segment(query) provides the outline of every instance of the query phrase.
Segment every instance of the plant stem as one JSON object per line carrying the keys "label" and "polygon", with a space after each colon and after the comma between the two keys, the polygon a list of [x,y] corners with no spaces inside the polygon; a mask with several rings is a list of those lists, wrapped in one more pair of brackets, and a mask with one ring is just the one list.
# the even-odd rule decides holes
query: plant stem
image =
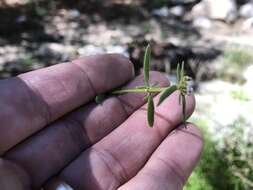
{"label": "plant stem", "polygon": [[147,87],[149,88],[137,89],[132,88],[134,89],[123,89],[112,91],[111,94],[115,94],[130,93],[154,93],[161,92],[165,89],[167,88],[161,88],[151,87]]}

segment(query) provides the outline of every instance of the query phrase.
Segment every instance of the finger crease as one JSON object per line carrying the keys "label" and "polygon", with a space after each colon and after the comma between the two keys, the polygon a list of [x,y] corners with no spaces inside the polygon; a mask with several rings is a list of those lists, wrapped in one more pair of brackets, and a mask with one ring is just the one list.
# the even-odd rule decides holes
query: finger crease
{"label": "finger crease", "polygon": [[[51,122],[52,118],[52,113],[49,105],[44,101],[43,97],[37,88],[28,81],[30,80],[26,80],[25,83],[27,83],[27,87],[28,86],[31,88],[26,91],[28,91],[28,95],[30,98],[34,108],[34,110],[38,110],[35,102],[41,103],[43,105],[40,107],[44,107],[46,110],[47,111],[42,111],[41,114],[45,120],[45,125]],[[35,97],[39,98],[37,99],[37,101]],[[38,109],[41,110],[45,110],[43,109]]]}
{"label": "finger crease", "polygon": [[119,103],[122,108],[122,109],[124,112],[126,117],[128,117],[129,114],[126,109],[124,104],[121,99],[117,96],[115,96],[115,99],[117,99]]}
{"label": "finger crease", "polygon": [[[111,173],[114,178],[118,184],[117,185],[119,186],[129,179],[129,175],[127,174],[126,170],[118,159],[108,150],[100,150],[97,148],[93,148],[93,149],[101,159],[105,165]],[[115,164],[110,164],[110,162]],[[119,167],[119,169],[116,168]]]}
{"label": "finger crease", "polygon": [[85,142],[84,143],[85,139],[89,139],[87,137],[86,131],[84,129],[82,124],[76,120],[71,118],[65,118],[63,121],[65,127],[73,140],[78,147],[80,151],[86,148],[86,147],[83,146],[86,144],[90,144],[87,147],[91,145],[90,142]]}
{"label": "finger crease", "polygon": [[162,158],[158,156],[158,157],[155,158],[162,163],[164,165],[165,165],[166,168],[171,171],[172,175],[173,173],[174,175],[178,180],[181,185],[183,185],[186,180],[184,176],[182,175],[183,171],[179,164],[175,161],[171,159],[165,160]]}
{"label": "finger crease", "polygon": [[96,90],[94,85],[93,84],[92,80],[91,80],[89,75],[88,74],[84,69],[74,62],[70,62],[77,67],[85,76],[89,84],[90,88],[95,96],[96,95],[98,94],[97,90]]}

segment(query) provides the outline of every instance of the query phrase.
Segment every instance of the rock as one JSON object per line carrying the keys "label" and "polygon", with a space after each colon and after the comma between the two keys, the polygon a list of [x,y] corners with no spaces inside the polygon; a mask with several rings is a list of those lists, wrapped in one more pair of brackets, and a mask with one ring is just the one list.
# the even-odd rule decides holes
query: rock
{"label": "rock", "polygon": [[207,4],[209,11],[209,17],[213,19],[218,19],[226,21],[233,21],[236,17],[237,12],[236,8],[236,4],[234,0],[221,0],[217,1],[209,0],[205,0]]}
{"label": "rock", "polygon": [[107,46],[105,49],[107,54],[108,53],[114,53],[121,54],[127,57],[129,57],[129,52],[128,54],[127,48],[119,45],[113,45],[111,46]]}
{"label": "rock", "polygon": [[72,9],[70,10],[69,10],[68,14],[69,18],[73,19],[79,17],[80,16],[80,12],[76,9]]}
{"label": "rock", "polygon": [[101,54],[105,53],[104,49],[100,47],[92,45],[87,45],[83,47],[78,49],[78,51],[77,49],[79,55],[86,56],[90,55]]}
{"label": "rock", "polygon": [[206,4],[203,2],[197,4],[192,8],[191,15],[194,17],[192,18],[200,17],[204,17],[208,16],[206,8]]}
{"label": "rock", "polygon": [[239,10],[239,14],[241,17],[248,18],[253,17],[253,1],[248,3],[247,3],[241,6]]}
{"label": "rock", "polygon": [[54,58],[60,61],[67,61],[73,57],[75,56],[76,52],[75,48],[73,46],[60,44],[58,43],[46,43],[42,45],[41,46],[38,51],[37,54],[39,56],[51,58]]}
{"label": "rock", "polygon": [[[218,135],[214,138],[219,138],[225,135],[224,132],[232,129],[227,125],[230,125],[239,118],[237,117],[243,116],[246,120],[250,122],[250,125],[253,125],[252,112],[253,101],[250,97],[251,101],[246,100],[236,99],[231,95],[235,92],[241,92],[246,93],[245,88],[246,87],[216,79],[211,81],[205,82],[201,82],[199,90],[195,95],[198,102],[196,109],[197,110],[194,116],[193,115],[194,119],[199,119],[201,118],[209,124],[206,126],[213,126],[209,128],[211,133]],[[241,127],[244,131],[245,126]],[[252,92],[252,85],[250,89]],[[219,131],[219,133],[216,132]]]}
{"label": "rock", "polygon": [[78,49],[77,52],[80,53],[78,54],[83,56],[99,54],[110,53],[114,53],[121,54],[127,57],[129,57],[129,55],[126,48],[122,46],[118,45],[111,45],[103,47],[99,46],[91,45],[87,45],[83,47]]}
{"label": "rock", "polygon": [[109,44],[111,44],[124,43],[122,44],[128,43],[131,41],[131,37],[121,29],[116,27],[116,25],[115,24],[115,28],[106,24],[106,23],[101,22],[103,23],[94,24],[90,25],[87,29],[87,34],[82,36],[82,40],[86,42],[86,43],[93,44],[97,46],[105,46]]}
{"label": "rock", "polygon": [[0,6],[11,6],[12,7],[17,6],[24,5],[30,2],[28,1],[30,0],[21,0],[23,1],[17,0],[3,0],[5,1],[0,1]]}
{"label": "rock", "polygon": [[164,17],[168,17],[170,13],[169,14],[169,10],[168,7],[161,7],[163,8],[156,9],[152,11],[152,14],[156,16]]}
{"label": "rock", "polygon": [[27,21],[27,19],[26,15],[21,15],[17,17],[16,20],[17,23],[23,23]]}
{"label": "rock", "polygon": [[174,7],[173,7],[169,9],[169,13],[174,16],[181,17],[185,14],[185,10],[183,6],[176,6]]}
{"label": "rock", "polygon": [[180,5],[169,8],[164,6],[164,7],[157,9],[153,10],[152,13],[152,14],[156,16],[163,17],[173,16],[180,17],[184,15],[185,14],[185,10],[183,6],[178,6]]}
{"label": "rock", "polygon": [[3,65],[9,62],[15,62],[16,60],[20,60],[25,58],[26,56],[25,50],[24,47],[15,46],[11,45],[5,45],[4,47],[4,45],[0,47],[0,65]]}
{"label": "rock", "polygon": [[253,17],[247,19],[243,22],[242,27],[243,25],[243,30],[247,30],[245,31],[252,29],[253,29]]}
{"label": "rock", "polygon": [[193,26],[198,27],[196,28],[209,29],[212,27],[212,22],[211,22],[209,18],[208,20],[208,18],[201,16],[198,17],[193,20]]}
{"label": "rock", "polygon": [[203,0],[203,1],[193,7],[192,12],[192,13],[194,17],[199,16],[205,16],[211,19],[215,19],[222,20],[227,22],[231,22],[236,20],[235,19],[237,18],[237,11],[236,4],[234,0],[221,0],[217,1],[213,0]]}

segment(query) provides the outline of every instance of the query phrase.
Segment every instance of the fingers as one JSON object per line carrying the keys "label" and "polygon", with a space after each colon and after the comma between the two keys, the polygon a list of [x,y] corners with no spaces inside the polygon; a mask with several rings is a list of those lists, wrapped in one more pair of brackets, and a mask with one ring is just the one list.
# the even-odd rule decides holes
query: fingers
{"label": "fingers", "polygon": [[153,154],[149,160],[145,165],[144,168],[139,171],[137,175],[125,184],[118,189],[120,190],[137,190],[141,189],[164,190],[181,190],[187,179],[189,177],[199,158],[202,150],[203,142],[202,137],[198,129],[191,124],[187,124],[187,128],[181,128],[176,130],[169,135],[161,144]]}
{"label": "fingers", "polygon": [[[149,128],[146,120],[146,110],[140,109],[135,112],[120,126],[96,144],[84,152],[73,162],[61,172],[59,177],[75,189],[94,189],[98,190],[111,189],[116,189],[135,175],[140,170],[152,153],[175,126],[177,126],[182,120],[182,112],[181,107],[178,103],[178,94],[174,93],[168,98],[160,106],[156,108],[156,113],[154,128]],[[187,100],[186,112],[189,116],[193,111],[195,103],[193,96],[188,96]],[[158,97],[156,97],[154,101],[158,102]]]}
{"label": "fingers", "polygon": [[[5,154],[4,157],[16,162],[24,167],[31,178],[32,186],[37,189],[47,180],[59,172],[78,155],[86,148],[92,144],[100,140],[127,119],[127,117],[137,109],[142,106],[144,102],[143,98],[145,94],[134,94],[126,94],[109,98],[100,104],[91,103],[82,107],[49,126],[27,140],[12,149]],[[153,82],[158,81],[163,86],[168,86],[168,80],[161,74],[157,72],[152,72],[149,79]],[[130,88],[143,84],[143,76],[139,76],[124,87],[126,88]]]}
{"label": "fingers", "polygon": [[105,55],[91,56],[76,60],[71,63],[64,63],[53,66],[21,75],[18,77],[6,80],[0,81],[0,106],[5,109],[0,109],[0,155],[32,134],[43,128],[47,124],[53,121],[90,100],[98,93],[102,93],[125,83],[133,76],[132,66],[128,59],[118,55],[111,54],[109,55]]}

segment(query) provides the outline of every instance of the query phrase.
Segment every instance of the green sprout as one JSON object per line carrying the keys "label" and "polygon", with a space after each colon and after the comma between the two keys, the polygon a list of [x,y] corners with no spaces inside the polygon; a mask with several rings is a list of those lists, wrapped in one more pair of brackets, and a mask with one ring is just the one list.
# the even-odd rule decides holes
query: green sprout
{"label": "green sprout", "polygon": [[[177,83],[174,85],[167,87],[163,88],[159,86],[159,83],[151,84],[150,85],[149,78],[149,73],[151,54],[151,48],[149,44],[146,48],[144,58],[143,65],[144,81],[144,85],[142,86],[136,86],[135,88],[127,89],[121,89],[115,90],[109,93],[112,95],[127,93],[144,93],[147,95],[143,98],[147,103],[147,119],[149,127],[153,127],[154,123],[155,109],[154,105],[153,96],[157,93],[161,93],[157,105],[158,106],[167,98],[174,92],[178,90],[179,92],[179,103],[182,107],[182,114],[183,118],[182,119],[185,126],[186,126],[186,96],[190,94],[192,90],[189,90],[188,83],[191,79],[191,78],[185,75],[184,70],[184,63],[180,64],[177,65],[177,74],[176,72],[177,79]],[[104,99],[106,96],[104,94],[96,96],[95,100],[97,103],[101,103]]]}

